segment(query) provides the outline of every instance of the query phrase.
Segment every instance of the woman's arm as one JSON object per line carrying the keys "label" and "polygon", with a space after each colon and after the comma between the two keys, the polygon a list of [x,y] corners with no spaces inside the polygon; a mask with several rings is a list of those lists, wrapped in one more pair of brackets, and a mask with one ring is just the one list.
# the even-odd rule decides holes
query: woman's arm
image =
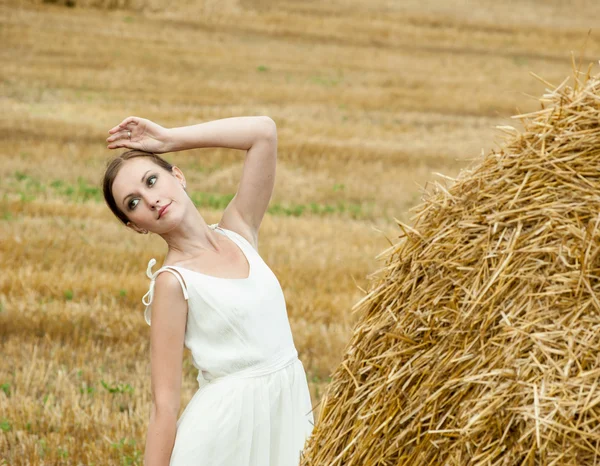
{"label": "woman's arm", "polygon": [[182,375],[182,362],[187,312],[187,305],[177,278],[170,273],[164,272],[156,277],[154,298],[152,302],[151,329],[151,379],[153,404],[147,434],[144,461],[144,466],[168,466],[175,440],[177,417],[180,405],[180,394]]}
{"label": "woman's arm", "polygon": [[144,466],[167,466],[169,465],[175,437],[176,433],[176,419],[177,415],[172,413],[169,409],[164,410],[157,408],[156,404],[153,404],[146,439],[146,445],[144,457]]}
{"label": "woman's arm", "polygon": [[216,120],[189,126],[168,129],[168,135],[166,145],[169,152],[186,150],[195,148],[220,147],[247,150],[260,140],[271,138],[276,131],[276,126],[273,120],[267,116],[251,116],[247,117],[234,117]]}
{"label": "woman's arm", "polygon": [[246,150],[257,146],[257,142],[265,141],[269,144],[275,139],[277,131],[275,122],[269,117],[265,116],[237,117],[226,118],[184,127],[170,128],[165,128],[147,119],[131,116],[109,130],[110,136],[106,139],[109,149],[125,148],[141,150],[160,154],[196,148],[215,147],[222,147]]}

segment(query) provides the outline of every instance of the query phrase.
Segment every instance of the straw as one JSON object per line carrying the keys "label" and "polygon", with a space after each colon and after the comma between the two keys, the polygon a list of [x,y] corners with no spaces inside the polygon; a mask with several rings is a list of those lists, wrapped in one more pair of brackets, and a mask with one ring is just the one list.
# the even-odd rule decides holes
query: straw
{"label": "straw", "polygon": [[400,241],[382,253],[386,265],[377,271],[369,293],[351,309],[361,314],[340,365],[332,375],[313,434],[306,442],[301,465],[363,465],[591,465],[600,462],[600,75],[590,76],[591,65],[585,74],[574,68],[573,86],[567,85],[567,79],[555,87],[538,76],[549,87],[540,99],[541,110],[512,117],[522,122],[523,132],[507,125],[500,127],[506,138],[502,147],[483,156],[474,166],[462,171],[451,188],[436,186],[414,210],[413,227],[398,221]]}

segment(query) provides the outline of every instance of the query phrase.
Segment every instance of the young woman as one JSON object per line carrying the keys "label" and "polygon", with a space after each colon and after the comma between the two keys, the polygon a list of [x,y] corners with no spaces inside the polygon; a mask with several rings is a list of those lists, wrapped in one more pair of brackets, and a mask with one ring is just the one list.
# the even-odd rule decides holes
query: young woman
{"label": "young woman", "polygon": [[[149,120],[131,116],[109,130],[108,149],[130,149],[108,163],[103,182],[105,200],[111,210],[127,227],[140,234],[154,233],[165,239],[167,251],[163,266],[152,274],[155,258],[148,264],[149,290],[144,297],[146,323],[150,323],[152,407],[147,435],[144,464],[150,466],[298,466],[305,441],[312,432],[314,421],[305,370],[294,345],[282,289],[276,277],[258,253],[258,231],[272,194],[276,165],[277,140],[276,125],[268,116],[228,118],[185,127],[167,129]],[[186,180],[183,172],[155,154],[205,147],[228,147],[247,151],[238,191],[223,213],[219,223],[208,225],[186,192]],[[183,347],[190,349],[200,386],[179,418]]]}

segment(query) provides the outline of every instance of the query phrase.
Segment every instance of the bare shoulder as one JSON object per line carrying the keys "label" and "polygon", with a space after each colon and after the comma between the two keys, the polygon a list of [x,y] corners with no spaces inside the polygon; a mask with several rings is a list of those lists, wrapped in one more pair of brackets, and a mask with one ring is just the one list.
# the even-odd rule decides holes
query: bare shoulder
{"label": "bare shoulder", "polygon": [[249,226],[237,212],[233,209],[227,208],[224,213],[218,225],[220,227],[237,233],[243,237],[258,251],[258,231]]}
{"label": "bare shoulder", "polygon": [[[155,282],[155,291],[154,302],[156,303],[153,307],[160,309],[171,309],[175,308],[180,309],[183,315],[187,314],[187,305],[184,293],[183,288],[187,289],[184,277],[173,269],[166,269],[157,275]],[[180,282],[177,277],[181,278],[181,284]]]}
{"label": "bare shoulder", "polygon": [[163,290],[167,294],[171,296],[178,294],[182,294],[181,291],[181,285],[177,277],[181,278],[181,280],[185,287],[185,280],[182,275],[176,271],[172,270],[164,270],[158,274],[155,280],[155,284],[156,290]]}
{"label": "bare shoulder", "polygon": [[[153,329],[151,333],[157,335],[153,338],[165,338],[179,342],[179,339],[183,338],[187,317],[188,308],[182,285],[175,275],[177,272],[166,269],[157,275],[155,282],[154,296],[152,302],[151,314],[152,328]],[[185,283],[182,278],[183,287],[185,287]]]}

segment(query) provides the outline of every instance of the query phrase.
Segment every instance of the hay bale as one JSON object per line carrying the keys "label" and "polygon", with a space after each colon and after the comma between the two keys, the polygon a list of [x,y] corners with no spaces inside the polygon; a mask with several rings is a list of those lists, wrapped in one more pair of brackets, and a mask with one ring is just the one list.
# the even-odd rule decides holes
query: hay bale
{"label": "hay bale", "polygon": [[586,75],[574,69],[573,89],[565,81],[542,96],[540,111],[512,117],[523,121],[523,133],[511,127],[498,127],[508,135],[501,149],[484,156],[476,167],[462,171],[449,190],[437,184],[434,192],[417,207],[413,228],[399,221],[402,241],[382,253],[387,263],[368,295],[353,307],[364,311],[339,367],[334,372],[312,435],[306,442],[301,465],[570,465],[600,464],[600,75],[590,76],[591,64]]}

